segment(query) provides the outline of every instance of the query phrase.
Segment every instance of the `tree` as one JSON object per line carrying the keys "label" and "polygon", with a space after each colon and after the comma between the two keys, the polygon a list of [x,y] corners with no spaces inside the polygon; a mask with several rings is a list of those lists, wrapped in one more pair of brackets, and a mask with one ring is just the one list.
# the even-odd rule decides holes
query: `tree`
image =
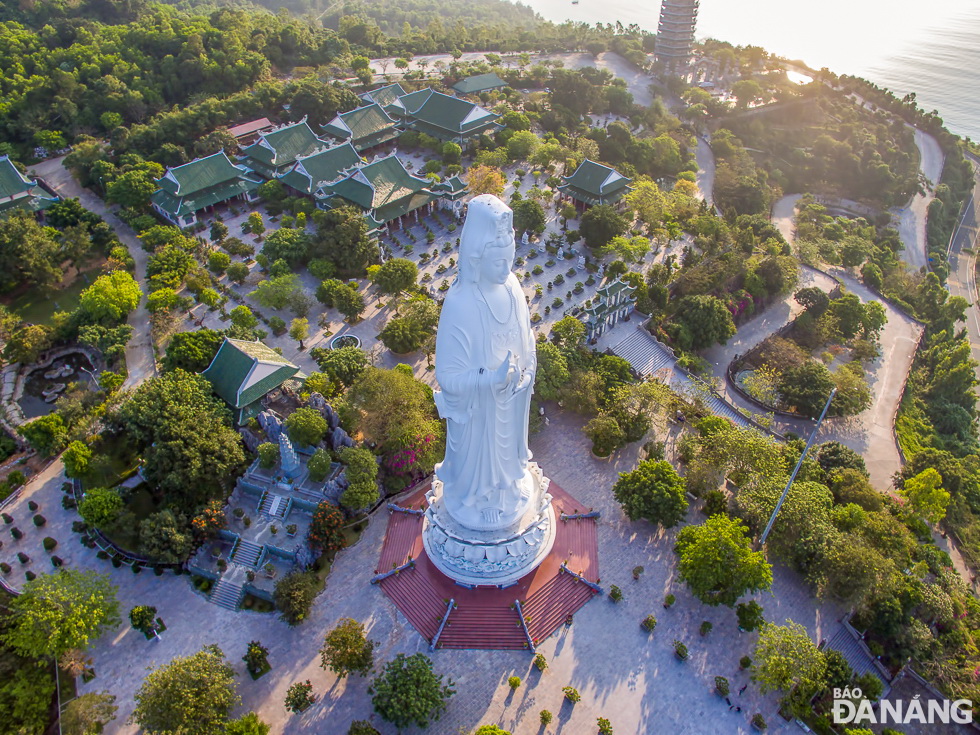
{"label": "tree", "polygon": [[67,650],[85,648],[107,630],[120,623],[116,589],[106,576],[90,571],[78,571],[64,568],[53,574],[41,575],[23,585],[20,595],[11,599],[8,604],[12,618],[11,625],[3,635],[3,641],[22,656],[33,658],[57,658]]}
{"label": "tree", "polygon": [[364,626],[352,618],[344,618],[326,635],[324,644],[320,651],[321,659],[321,668],[330,670],[340,678],[354,673],[365,676],[373,666],[373,652],[376,644],[367,639]]}
{"label": "tree", "polygon": [[157,189],[153,173],[147,170],[134,169],[123,174],[113,181],[108,183],[106,190],[106,200],[126,208],[141,211],[149,210],[150,198]]}
{"label": "tree", "polygon": [[242,225],[242,230],[243,234],[250,233],[260,238],[265,231],[265,226],[260,212],[252,211],[244,223]]}
{"label": "tree", "polygon": [[510,138],[507,143],[507,150],[509,158],[515,161],[528,160],[541,145],[541,139],[535,134],[529,130],[515,132]]}
{"label": "tree", "polygon": [[307,540],[312,548],[322,551],[337,551],[343,548],[347,544],[342,532],[344,521],[343,513],[335,506],[323,500],[318,505],[313,515],[308,531]]}
{"label": "tree", "polygon": [[205,328],[194,331],[179,332],[173,336],[166,349],[162,367],[165,372],[169,372],[179,369],[192,373],[201,373],[210,365],[224,340],[224,335],[220,332]]}
{"label": "tree", "polygon": [[295,274],[290,273],[261,281],[250,296],[264,306],[274,309],[281,309],[287,306],[295,295],[301,288],[299,277]]}
{"label": "tree", "polygon": [[374,276],[373,280],[379,291],[384,294],[395,295],[410,288],[415,285],[418,277],[418,268],[413,261],[403,258],[391,258],[381,265]]}
{"label": "tree", "polygon": [[567,359],[583,344],[586,332],[584,324],[577,318],[567,315],[553,325],[550,334],[552,341]]}
{"label": "tree", "polygon": [[802,365],[790,368],[785,371],[780,386],[780,392],[786,404],[794,407],[799,412],[811,418],[818,418],[832,390],[835,386],[833,377],[827,368],[821,363],[811,360]]}
{"label": "tree", "polygon": [[347,734],[348,735],[381,735],[379,731],[375,728],[367,720],[358,720],[352,722]]}
{"label": "tree", "polygon": [[568,383],[570,376],[568,365],[565,357],[556,345],[551,342],[542,340],[537,342],[536,346],[537,362],[537,371],[535,377],[534,393],[542,400],[557,400],[563,387]]}
{"label": "tree", "polygon": [[214,220],[211,224],[209,232],[209,237],[212,242],[222,243],[226,239],[229,233],[228,227],[222,222],[218,220]]}
{"label": "tree", "polygon": [[148,557],[166,563],[179,563],[184,561],[193,549],[194,542],[185,521],[179,520],[173,511],[166,509],[149,516],[139,523],[139,547],[141,552]]}
{"label": "tree", "polygon": [[22,210],[14,210],[0,219],[0,290],[8,291],[23,283],[45,286],[53,285],[64,277],[60,266],[64,258],[60,245],[55,236],[57,231],[40,225],[33,213]]}
{"label": "tree", "polygon": [[295,267],[308,256],[309,237],[305,231],[297,229],[283,227],[274,231],[267,237],[263,246],[262,253],[272,262],[282,259],[286,261],[291,267]]}
{"label": "tree", "polygon": [[63,735],[90,735],[101,733],[105,725],[115,719],[117,709],[115,705],[116,697],[104,691],[99,693],[92,692],[81,695],[71,700],[61,713],[60,724]]}
{"label": "tree", "polygon": [[244,330],[253,330],[258,326],[259,321],[250,308],[243,304],[236,307],[230,311],[229,315],[232,325]]}
{"label": "tree", "polygon": [[242,659],[246,664],[248,671],[254,675],[259,675],[269,666],[268,657],[268,649],[262,645],[259,641],[250,641],[247,647],[246,653]]}
{"label": "tree", "polygon": [[750,103],[762,96],[763,90],[760,84],[756,81],[752,79],[741,79],[732,85],[732,93],[736,98],[739,109],[746,109]]}
{"label": "tree", "polygon": [[28,364],[36,362],[42,352],[50,347],[53,341],[51,328],[44,325],[25,325],[14,330],[4,348],[3,354],[5,359],[11,363],[17,362]]}
{"label": "tree", "polygon": [[70,443],[66,448],[62,456],[66,476],[70,478],[77,478],[83,476],[88,472],[91,458],[93,454],[91,449],[81,441],[75,440]]}
{"label": "tree", "polygon": [[752,680],[759,684],[763,692],[778,690],[787,691],[796,685],[809,696],[822,689],[826,670],[826,662],[823,654],[812,641],[803,626],[790,620],[785,627],[766,622],[762,625],[753,656]]}
{"label": "tree", "polygon": [[679,558],[679,576],[689,587],[694,595],[705,604],[733,606],[743,594],[770,588],[772,581],[772,568],[766,561],[762,552],[753,552],[743,524],[722,514],[709,517],[702,525],[685,527],[678,534],[675,550]]}
{"label": "tree", "polygon": [[909,503],[914,512],[926,519],[930,524],[935,524],[941,521],[946,515],[946,511],[951,497],[949,492],[942,487],[943,479],[937,470],[930,467],[912,477],[905,480],[899,492]]}
{"label": "tree", "polygon": [[413,352],[421,348],[426,341],[433,336],[439,320],[440,310],[438,305],[431,299],[426,296],[418,295],[400,301],[396,310],[402,315],[391,318],[378,336],[385,346],[397,353]]}
{"label": "tree", "polygon": [[287,710],[293,713],[300,713],[304,711],[316,701],[316,697],[312,693],[312,686],[311,681],[307,680],[303,682],[297,682],[291,685],[287,691],[284,703]]}
{"label": "tree", "polygon": [[615,237],[625,234],[629,225],[626,217],[618,213],[614,207],[607,205],[597,205],[588,209],[581,217],[579,230],[587,246],[593,249],[601,248],[605,246]]}
{"label": "tree", "polygon": [[869,476],[863,457],[852,449],[836,441],[822,443],[816,448],[815,457],[822,470],[829,476],[838,471],[849,469],[859,471],[865,478]]}
{"label": "tree", "polygon": [[492,194],[499,197],[503,192],[506,182],[506,178],[499,168],[483,165],[478,165],[469,169],[467,177],[469,190],[475,196],[485,194]]}
{"label": "tree", "polygon": [[686,484],[669,463],[665,461],[646,460],[640,463],[636,469],[627,473],[620,473],[619,480],[613,485],[613,494],[630,520],[644,519],[667,528],[673,527],[683,519],[687,511]]}
{"label": "tree", "polygon": [[123,509],[124,503],[118,492],[114,489],[95,487],[87,491],[78,506],[79,515],[89,524],[98,528],[103,528],[112,523]]}
{"label": "tree", "polygon": [[718,343],[725,344],[729,338],[735,334],[736,330],[731,313],[719,298],[709,295],[696,295],[683,297],[678,304],[673,319],[674,324],[673,335],[682,349],[689,350],[697,350],[704,349]]}
{"label": "tree", "polygon": [[649,232],[661,225],[667,204],[666,198],[658,185],[653,181],[645,178],[636,182],[632,191],[627,194],[626,203],[637,215],[639,219],[647,225]]}
{"label": "tree", "polygon": [[302,407],[297,409],[285,419],[284,425],[290,438],[300,446],[317,446],[326,434],[328,427],[327,423],[318,410],[308,407]]}
{"label": "tree", "polygon": [[377,477],[378,467],[374,454],[369,449],[354,447],[346,447],[339,452],[340,459],[346,466],[346,474],[349,485],[340,498],[341,505],[350,510],[358,510],[372,506],[378,499]]}
{"label": "tree", "polygon": [[291,626],[301,623],[308,615],[319,589],[319,584],[315,573],[310,571],[305,572],[293,571],[282,578],[276,583],[273,595],[276,609],[280,611],[280,618]]}
{"label": "tree", "polygon": [[351,276],[362,276],[367,266],[378,259],[378,249],[375,243],[369,238],[367,224],[361,211],[351,205],[328,210],[320,219],[316,235],[310,243],[310,257],[325,257],[333,261],[341,272]]}
{"label": "tree", "polygon": [[367,353],[359,347],[346,346],[338,349],[327,350],[319,348],[313,348],[309,353],[317,363],[319,367],[333,379],[338,380],[345,386],[350,386],[364,370],[368,361]]}
{"label": "tree", "polygon": [[21,425],[17,429],[18,433],[36,450],[43,456],[50,456],[57,453],[67,444],[67,426],[59,413],[52,413]]}
{"label": "tree", "polygon": [[178,657],[149,673],[134,698],[136,704],[130,720],[148,732],[191,732],[201,735],[215,735],[225,733],[229,712],[241,702],[234,685],[234,671],[219,647],[211,645],[188,657]]}
{"label": "tree", "polygon": [[234,720],[229,721],[225,733],[227,735],[267,735],[271,729],[269,725],[264,722],[253,712],[249,712]]}
{"label": "tree", "polygon": [[231,256],[223,252],[217,251],[211,253],[208,257],[208,268],[213,272],[220,275],[225,272],[228,267],[231,263]]}
{"label": "tree", "polygon": [[307,466],[310,478],[316,482],[323,482],[330,471],[333,461],[332,454],[329,450],[323,449],[318,449],[308,461]]}
{"label": "tree", "polygon": [[80,294],[80,307],[91,320],[98,321],[119,322],[138,306],[142,293],[138,284],[130,274],[124,271],[116,271],[112,273],[100,276]]}
{"label": "tree", "polygon": [[443,684],[443,677],[434,673],[431,660],[420,652],[408,657],[401,653],[385,665],[383,671],[374,681],[372,686],[374,710],[385,720],[400,728],[416,725],[422,728],[427,727],[431,719],[437,720],[446,707],[448,699],[455,693],[452,681]]}
{"label": "tree", "polygon": [[515,230],[519,232],[529,231],[535,234],[541,234],[545,229],[546,224],[545,217],[545,213],[540,203],[532,199],[522,199],[513,204],[513,219]]}
{"label": "tree", "polygon": [[290,338],[298,342],[301,350],[304,349],[304,341],[309,335],[309,321],[305,318],[296,318],[292,320],[289,331]]}
{"label": "tree", "polygon": [[226,269],[227,276],[233,283],[243,284],[248,277],[250,272],[248,266],[243,263],[235,261],[229,264]]}

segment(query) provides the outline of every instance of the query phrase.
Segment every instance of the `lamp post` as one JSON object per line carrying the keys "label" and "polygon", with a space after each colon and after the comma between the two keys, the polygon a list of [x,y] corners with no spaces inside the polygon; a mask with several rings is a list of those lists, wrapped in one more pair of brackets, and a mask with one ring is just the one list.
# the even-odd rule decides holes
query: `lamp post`
{"label": "lamp post", "polygon": [[759,547],[763,546],[765,543],[781,507],[800,469],[805,458],[813,443],[822,422],[837,391],[836,386],[831,392],[813,430],[810,435],[802,453],[773,511],[763,532],[759,540]]}

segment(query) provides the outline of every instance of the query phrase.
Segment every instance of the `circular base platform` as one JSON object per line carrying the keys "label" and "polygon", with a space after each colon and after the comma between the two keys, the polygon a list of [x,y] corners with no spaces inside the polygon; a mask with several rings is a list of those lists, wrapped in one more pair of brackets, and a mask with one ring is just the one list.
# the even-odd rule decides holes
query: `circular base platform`
{"label": "circular base platform", "polygon": [[[573,575],[562,572],[562,565],[593,583],[599,579],[596,526],[596,519],[588,518],[561,521],[561,514],[585,513],[589,510],[552,482],[549,488],[555,515],[555,534],[551,549],[537,567],[512,584],[472,587],[461,585],[441,571],[428,556],[423,541],[423,515],[417,512],[426,508],[426,494],[430,487],[427,483],[397,504],[415,513],[394,511],[390,514],[377,572],[388,572],[411,561],[412,565],[382,580],[379,585],[421,635],[431,643],[438,636],[436,646],[440,648],[525,650],[552,634],[577,610],[598,593]],[[444,618],[447,622],[439,633]]]}

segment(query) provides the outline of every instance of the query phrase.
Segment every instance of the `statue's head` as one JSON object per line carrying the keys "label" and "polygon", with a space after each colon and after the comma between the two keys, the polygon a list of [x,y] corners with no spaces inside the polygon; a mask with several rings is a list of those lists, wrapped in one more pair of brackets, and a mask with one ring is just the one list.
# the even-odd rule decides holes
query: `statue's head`
{"label": "statue's head", "polygon": [[460,278],[463,282],[497,284],[504,284],[512,271],[515,257],[515,243],[511,209],[495,195],[483,194],[470,201],[460,240]]}

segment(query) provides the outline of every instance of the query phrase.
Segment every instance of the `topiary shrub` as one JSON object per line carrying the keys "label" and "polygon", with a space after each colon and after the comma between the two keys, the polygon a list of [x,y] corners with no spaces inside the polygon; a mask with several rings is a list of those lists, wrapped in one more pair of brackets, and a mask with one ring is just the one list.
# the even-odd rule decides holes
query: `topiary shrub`
{"label": "topiary shrub", "polygon": [[63,566],[63,560],[57,556],[52,556],[51,559],[52,566],[55,568],[59,568]]}
{"label": "topiary shrub", "polygon": [[9,574],[12,570],[9,564],[4,562],[0,564],[0,571],[4,574]]}
{"label": "topiary shrub", "polygon": [[673,594],[669,594],[665,596],[663,604],[664,608],[669,608],[674,604],[676,599]]}
{"label": "topiary shrub", "polygon": [[50,537],[44,537],[42,544],[45,551],[49,552],[53,550],[57,547],[58,543],[54,538]]}
{"label": "topiary shrub", "polygon": [[566,686],[562,688],[565,699],[574,704],[581,700],[581,696],[577,689],[570,686]]}
{"label": "topiary shrub", "polygon": [[32,500],[28,502],[28,507],[31,512],[36,512],[39,508],[38,504],[34,501]]}
{"label": "topiary shrub", "polygon": [[521,678],[518,676],[512,676],[508,678],[508,684],[511,690],[515,690],[520,686],[521,682]]}
{"label": "topiary shrub", "polygon": [[701,636],[705,636],[713,629],[713,624],[709,621],[703,621],[699,627],[699,631]]}
{"label": "topiary shrub", "polygon": [[3,512],[0,516],[6,525],[10,525],[13,521],[13,517],[8,514],[9,513]]}
{"label": "topiary shrub", "polygon": [[25,571],[25,577],[26,581],[32,581],[37,578],[35,573],[31,571],[27,571],[26,573]]}
{"label": "topiary shrub", "polygon": [[18,560],[22,565],[30,562],[30,557],[26,553],[22,552],[18,552],[17,555]]}
{"label": "topiary shrub", "polygon": [[541,726],[546,726],[551,723],[553,719],[553,714],[547,710],[543,710],[540,712],[539,719]]}
{"label": "topiary shrub", "polygon": [[747,655],[740,658],[739,662],[739,666],[740,670],[744,670],[749,668],[752,664],[752,659]]}
{"label": "topiary shrub", "polygon": [[648,632],[653,632],[657,624],[657,618],[653,615],[647,615],[644,619],[640,625]]}
{"label": "topiary shrub", "polygon": [[11,530],[11,535],[15,540],[19,540],[23,538],[23,534],[18,527],[13,527]]}
{"label": "topiary shrub", "polygon": [[730,692],[730,686],[728,681],[725,677],[719,676],[714,677],[715,690],[720,696],[727,697]]}
{"label": "topiary shrub", "polygon": [[542,672],[548,668],[547,658],[542,653],[537,653],[534,658],[533,663],[538,670]]}
{"label": "topiary shrub", "polygon": [[46,523],[46,518],[42,515],[39,514],[34,516],[32,520],[34,525],[39,528],[44,526]]}

